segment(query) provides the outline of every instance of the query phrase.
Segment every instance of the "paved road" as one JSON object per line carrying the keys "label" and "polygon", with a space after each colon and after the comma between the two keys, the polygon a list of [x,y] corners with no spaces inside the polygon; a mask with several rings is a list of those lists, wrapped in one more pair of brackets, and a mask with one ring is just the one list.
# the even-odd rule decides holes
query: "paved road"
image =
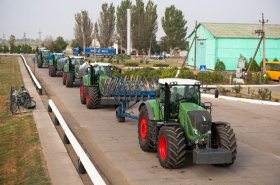
{"label": "paved road", "polygon": [[[188,162],[181,169],[171,170],[162,169],[155,153],[148,153],[142,152],[138,145],[137,132],[137,126],[135,121],[129,120],[124,123],[118,123],[115,118],[115,112],[113,108],[105,108],[94,110],[88,110],[85,106],[80,104],[79,93],[79,88],[67,88],[63,86],[61,78],[52,78],[48,76],[47,69],[40,69],[36,68],[36,74],[50,97],[54,100],[65,119],[69,123],[71,128],[94,161],[112,184],[163,185],[196,184],[279,184],[280,180],[280,113],[280,107],[250,104],[223,100],[207,99],[203,101],[212,101],[214,106],[213,115],[214,121],[220,120],[230,122],[236,134],[238,147],[237,159],[234,165],[228,168],[220,168],[210,165],[194,165]],[[29,63],[32,64],[30,58],[28,58]]]}

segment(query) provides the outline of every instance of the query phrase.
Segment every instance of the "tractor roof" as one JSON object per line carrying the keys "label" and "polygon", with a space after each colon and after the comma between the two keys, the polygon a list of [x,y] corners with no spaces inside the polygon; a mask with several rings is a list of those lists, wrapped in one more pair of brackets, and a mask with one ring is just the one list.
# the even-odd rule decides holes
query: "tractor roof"
{"label": "tractor roof", "polygon": [[112,66],[112,64],[110,63],[101,63],[93,62],[95,63],[90,63],[90,65],[95,66]]}
{"label": "tractor roof", "polygon": [[190,79],[173,78],[162,78],[164,79],[159,79],[158,82],[159,84],[163,84],[163,86],[166,82],[168,84],[172,84],[174,83],[180,85],[191,85],[200,84],[200,82],[196,80]]}

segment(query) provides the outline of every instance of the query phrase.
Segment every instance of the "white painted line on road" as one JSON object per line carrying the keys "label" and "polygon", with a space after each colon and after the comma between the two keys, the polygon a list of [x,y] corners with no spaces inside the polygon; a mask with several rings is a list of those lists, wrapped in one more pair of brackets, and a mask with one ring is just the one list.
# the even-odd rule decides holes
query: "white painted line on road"
{"label": "white painted line on road", "polygon": [[[244,85],[240,84],[241,87],[280,87],[280,83],[279,85],[277,84],[269,85],[269,84],[253,85]],[[208,88],[206,87],[211,88],[226,87],[232,87],[230,88],[237,86],[239,86],[239,84],[235,84],[237,85],[203,85],[203,87]]]}
{"label": "white painted line on road", "polygon": [[73,148],[83,165],[94,185],[103,185],[107,184],[105,182],[95,167],[92,163],[87,155],[75,137],[62,116],[54,103],[50,98],[48,102],[48,103],[55,115],[64,131],[64,132],[67,137]]}
{"label": "white painted line on road", "polygon": [[[223,99],[233,101],[245,102],[247,103],[260,104],[267,105],[280,106],[280,103],[278,102],[265,101],[261,100],[248,99],[242,98],[233,97],[225,96],[219,96],[218,99]],[[214,95],[210,94],[206,94],[202,93],[201,96],[201,97],[208,98],[215,98]]]}

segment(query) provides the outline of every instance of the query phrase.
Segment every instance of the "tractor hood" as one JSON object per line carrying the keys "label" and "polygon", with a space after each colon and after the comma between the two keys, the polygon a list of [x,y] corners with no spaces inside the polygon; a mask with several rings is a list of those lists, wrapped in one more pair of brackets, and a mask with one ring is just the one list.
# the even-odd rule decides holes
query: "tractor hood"
{"label": "tractor hood", "polygon": [[196,104],[192,103],[181,103],[180,106],[180,110],[182,110],[182,112],[188,119],[191,124],[192,130],[194,129],[199,132],[197,133],[193,133],[195,134],[202,135],[200,134],[205,134],[209,131],[211,130],[212,119],[210,113],[206,110],[200,106]]}

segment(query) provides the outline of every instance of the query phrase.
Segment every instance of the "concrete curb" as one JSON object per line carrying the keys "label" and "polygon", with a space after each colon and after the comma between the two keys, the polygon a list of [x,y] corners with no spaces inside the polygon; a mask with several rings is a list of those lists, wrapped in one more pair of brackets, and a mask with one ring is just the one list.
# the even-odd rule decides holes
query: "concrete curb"
{"label": "concrete curb", "polygon": [[42,149],[44,157],[45,158],[49,174],[52,184],[59,185],[63,184],[72,185],[78,185],[83,184],[80,177],[77,172],[63,144],[59,136],[45,107],[44,106],[42,101],[28,74],[22,61],[20,58],[19,63],[20,69],[25,87],[26,87],[36,102],[36,107],[33,111],[33,115],[36,125],[39,136]]}
{"label": "concrete curb", "polygon": [[[249,103],[258,104],[267,105],[280,106],[280,103],[278,102],[265,101],[261,100],[246,99],[244,98],[231,97],[227,96],[219,96],[218,99],[223,99],[225,100],[236,101]],[[214,95],[210,94],[203,94],[205,93],[201,94],[201,97],[208,98],[210,98],[215,99]]]}

